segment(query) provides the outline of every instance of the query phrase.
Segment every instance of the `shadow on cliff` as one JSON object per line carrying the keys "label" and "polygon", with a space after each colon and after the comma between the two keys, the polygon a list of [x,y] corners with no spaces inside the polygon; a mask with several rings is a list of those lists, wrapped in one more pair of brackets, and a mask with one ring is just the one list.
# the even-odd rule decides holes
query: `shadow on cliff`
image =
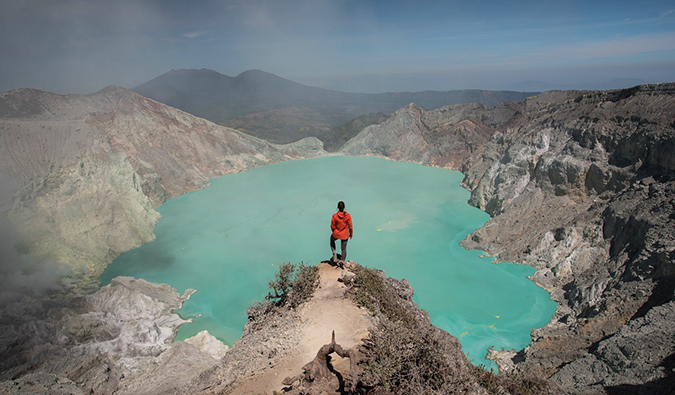
{"label": "shadow on cliff", "polygon": [[669,302],[675,294],[675,274],[663,277],[658,280],[652,293],[649,297],[646,303],[641,306],[631,319],[632,320],[636,318],[643,317],[650,310],[654,307],[662,305]]}
{"label": "shadow on cliff", "polygon": [[137,278],[143,278],[149,273],[163,273],[176,262],[176,257],[162,248],[145,248],[137,250],[133,250],[127,253],[140,256],[140,260],[144,264],[138,265],[139,259],[127,260],[121,260],[114,263],[112,267],[103,274],[100,279],[103,284],[107,284],[114,278],[121,275]]}
{"label": "shadow on cliff", "polygon": [[608,395],[631,395],[668,394],[672,395],[675,394],[675,352],[663,360],[659,366],[665,369],[668,373],[666,377],[648,382],[644,384],[638,385],[625,384],[605,387],[605,390]]}

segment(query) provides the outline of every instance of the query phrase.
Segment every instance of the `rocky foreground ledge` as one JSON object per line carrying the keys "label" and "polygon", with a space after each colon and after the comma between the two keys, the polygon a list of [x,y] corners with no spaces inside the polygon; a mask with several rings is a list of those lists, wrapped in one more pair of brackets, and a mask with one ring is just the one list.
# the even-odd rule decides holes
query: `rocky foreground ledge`
{"label": "rocky foreground ledge", "polygon": [[[384,273],[349,262],[347,271],[326,262],[297,272],[280,295],[251,307],[243,336],[229,349],[205,332],[184,341],[173,341],[178,326],[186,322],[174,313],[191,294],[190,290],[181,296],[172,287],[121,276],[91,295],[62,301],[36,302],[30,306],[18,303],[3,312],[2,379],[0,393],[96,394],[269,394],[280,392],[296,395],[330,393],[375,394],[419,393],[432,394],[462,393],[481,394],[558,394],[562,391],[550,382],[511,374],[497,376],[472,365],[463,354],[458,339],[431,325],[427,312],[419,309],[412,299],[413,291],[408,283],[385,277]],[[339,346],[341,355],[332,352]]]}
{"label": "rocky foreground ledge", "polygon": [[[249,310],[250,318],[244,329],[244,333],[219,364],[202,373],[188,384],[177,388],[169,393],[238,394],[283,393],[301,395],[331,393],[354,394],[561,394],[562,390],[550,382],[520,374],[495,375],[471,364],[462,352],[458,339],[432,325],[426,311],[420,310],[412,298],[414,292],[407,281],[387,278],[382,271],[365,268],[351,261],[343,269],[329,262],[323,262],[316,267],[316,290],[292,308],[293,303],[265,303]],[[296,277],[296,283],[310,283],[315,281]]]}

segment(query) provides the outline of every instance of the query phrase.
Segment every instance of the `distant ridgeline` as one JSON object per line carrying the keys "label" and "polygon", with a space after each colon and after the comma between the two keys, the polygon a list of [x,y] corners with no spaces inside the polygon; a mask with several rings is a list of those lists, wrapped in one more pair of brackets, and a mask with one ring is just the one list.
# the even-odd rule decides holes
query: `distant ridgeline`
{"label": "distant ridgeline", "polygon": [[[132,89],[136,93],[217,123],[234,128],[275,143],[289,143],[305,137],[314,136],[325,142],[329,141],[326,149],[339,148],[333,134],[345,135],[344,124],[365,115],[375,113],[389,114],[406,105],[412,103],[430,110],[453,104],[478,102],[490,108],[505,101],[521,101],[537,93],[529,92],[468,90],[407,92],[373,94],[347,93],[302,85],[260,70],[250,70],[233,77],[226,76],[212,70],[183,69],[171,71]],[[361,120],[363,127],[383,121],[382,117],[372,116]],[[358,133],[362,128],[349,133],[348,138],[336,139],[344,142]]]}

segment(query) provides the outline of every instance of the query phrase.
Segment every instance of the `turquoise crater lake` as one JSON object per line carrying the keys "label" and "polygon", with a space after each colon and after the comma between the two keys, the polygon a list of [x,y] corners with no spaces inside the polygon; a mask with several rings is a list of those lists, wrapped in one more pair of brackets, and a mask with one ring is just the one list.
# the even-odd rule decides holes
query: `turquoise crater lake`
{"label": "turquoise crater lake", "polygon": [[384,270],[388,276],[408,280],[415,290],[416,302],[428,311],[434,324],[459,338],[465,353],[474,364],[496,367],[484,358],[489,347],[520,350],[529,344],[531,329],[546,325],[557,307],[548,294],[526,277],[536,272],[532,267],[507,263],[493,264],[491,258],[481,258],[482,251],[463,249],[458,243],[490,218],[487,214],[467,204],[469,192],[459,186],[462,176],[459,172],[369,157],[329,157],[281,163],[214,179],[208,188],[171,199],[159,208],[162,218],[155,229],[156,241],[118,256],[100,278],[105,285],[114,277],[123,275],[171,285],[181,293],[191,287],[197,291],[179,312],[184,317],[197,317],[194,322],[180,327],[178,340],[189,337],[205,329],[229,346],[240,337],[249,305],[263,298],[280,262],[316,264],[329,258],[329,223],[338,201],[343,200],[354,221],[354,237],[348,244],[348,258],[366,266]]}

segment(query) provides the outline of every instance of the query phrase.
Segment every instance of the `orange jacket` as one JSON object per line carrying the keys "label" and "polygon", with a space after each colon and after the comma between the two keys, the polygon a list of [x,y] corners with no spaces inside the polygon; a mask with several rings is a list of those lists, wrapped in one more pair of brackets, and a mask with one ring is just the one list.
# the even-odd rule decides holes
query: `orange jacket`
{"label": "orange jacket", "polygon": [[332,215],[331,226],[332,234],[336,239],[345,240],[352,237],[353,235],[352,219],[349,213],[339,211]]}

